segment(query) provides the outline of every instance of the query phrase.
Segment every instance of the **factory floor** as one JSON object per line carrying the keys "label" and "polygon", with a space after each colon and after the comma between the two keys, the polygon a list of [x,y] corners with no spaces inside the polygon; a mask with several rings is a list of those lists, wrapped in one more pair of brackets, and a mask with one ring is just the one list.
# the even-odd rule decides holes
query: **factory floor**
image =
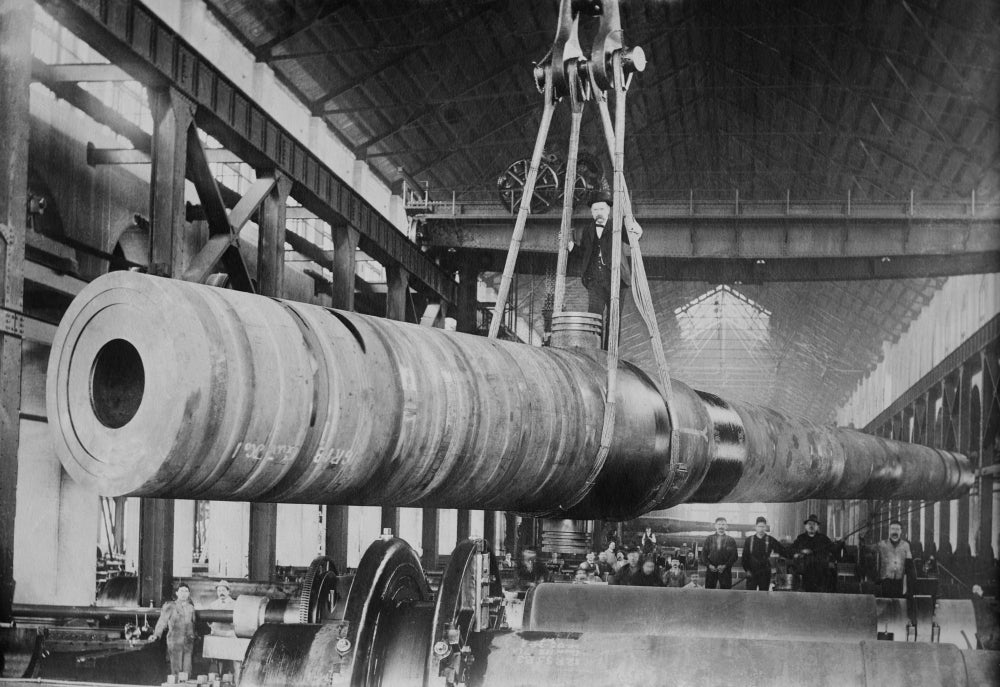
{"label": "factory floor", "polygon": [[[163,641],[151,644],[140,644],[133,648],[110,647],[94,651],[60,651],[50,644],[49,654],[40,662],[37,676],[30,680],[4,680],[0,685],[17,684],[45,685],[50,684],[73,684],[160,685],[166,682],[166,677],[170,672]],[[200,641],[196,646],[192,666],[192,677],[218,671],[218,661],[201,657]]]}

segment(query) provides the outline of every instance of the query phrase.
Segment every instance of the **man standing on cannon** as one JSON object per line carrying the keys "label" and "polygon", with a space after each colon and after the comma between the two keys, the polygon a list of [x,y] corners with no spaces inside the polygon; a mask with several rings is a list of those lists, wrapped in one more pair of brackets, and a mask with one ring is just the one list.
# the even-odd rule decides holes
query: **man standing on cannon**
{"label": "man standing on cannon", "polygon": [[[613,199],[609,190],[601,189],[594,192],[590,199],[590,206],[593,223],[583,229],[580,236],[579,247],[582,254],[582,282],[588,292],[588,312],[603,315],[610,303],[613,253],[611,214]],[[628,288],[631,281],[631,269],[623,245],[620,276],[623,290]],[[633,235],[637,240],[643,232],[637,224],[633,224]],[[621,235],[621,240],[627,247],[628,237],[624,226]],[[572,251],[576,245],[572,240],[568,247]]]}

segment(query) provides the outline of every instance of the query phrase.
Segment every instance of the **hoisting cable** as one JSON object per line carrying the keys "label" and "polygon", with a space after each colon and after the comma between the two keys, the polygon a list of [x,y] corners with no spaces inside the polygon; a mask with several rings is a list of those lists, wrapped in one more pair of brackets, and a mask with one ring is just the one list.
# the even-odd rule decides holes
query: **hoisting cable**
{"label": "hoisting cable", "polygon": [[[556,102],[564,95],[569,95],[571,106],[571,128],[565,175],[554,294],[553,314],[562,313],[565,302],[565,286],[583,107],[589,90],[597,94],[604,135],[613,163],[612,252],[608,332],[607,379],[604,413],[597,456],[584,484],[559,509],[568,509],[580,502],[593,487],[609,455],[616,420],[621,310],[622,230],[626,230],[633,261],[632,284],[636,306],[647,328],[660,379],[660,388],[671,425],[671,470],[683,469],[679,462],[679,433],[673,409],[672,387],[638,242],[639,226],[634,217],[624,175],[624,152],[626,96],[633,72],[644,70],[645,59],[640,47],[627,52],[623,45],[618,0],[591,3],[585,10],[602,16],[589,63],[583,62],[577,35],[579,13],[582,5],[574,7],[574,0],[560,0],[560,19],[553,48],[535,70],[535,77],[545,98],[544,107],[489,330],[489,338],[496,338],[509,294],[512,278],[528,215],[543,151]],[[612,128],[605,89],[615,90],[615,122]],[[665,480],[664,485],[648,502],[660,501],[675,480]],[[582,71],[587,71],[588,79],[584,81]]]}
{"label": "hoisting cable", "polygon": [[552,76],[552,67],[548,66],[544,68],[544,84],[542,88],[544,99],[543,111],[528,173],[526,177],[517,217],[506,260],[488,333],[488,338],[496,340],[500,327],[503,313],[509,295],[512,277],[530,208],[539,169],[556,102],[553,91]]}
{"label": "hoisting cable", "polygon": [[[638,311],[646,326],[659,378],[661,395],[665,404],[671,427],[670,471],[674,473],[686,471],[686,467],[681,461],[680,440],[681,430],[675,410],[670,372],[666,359],[642,257],[640,245],[636,237],[635,227],[639,224],[635,219],[627,186],[623,178],[622,208],[632,257],[632,278],[633,296]],[[609,153],[614,157],[618,144],[618,139],[613,128],[605,94],[598,90],[591,71],[591,86],[595,93],[595,98],[601,118]],[[672,479],[664,479],[660,490],[641,506],[645,511],[660,504],[677,482]]]}
{"label": "hoisting cable", "polygon": [[574,207],[580,134],[584,105],[588,95],[586,84],[580,77],[578,69],[578,61],[574,59],[566,63],[569,96],[571,111],[571,126],[565,171],[562,213],[559,236],[553,308],[553,314],[561,313],[564,307],[568,258],[568,248]]}

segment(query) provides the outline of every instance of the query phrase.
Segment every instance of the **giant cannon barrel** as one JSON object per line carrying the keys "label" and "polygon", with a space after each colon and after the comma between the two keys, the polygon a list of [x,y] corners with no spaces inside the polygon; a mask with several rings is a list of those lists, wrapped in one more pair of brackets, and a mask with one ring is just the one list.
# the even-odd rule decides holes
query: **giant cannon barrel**
{"label": "giant cannon barrel", "polygon": [[948,499],[962,494],[973,481],[969,461],[958,454],[793,419],[769,409],[724,400],[675,381],[673,406],[669,414],[655,382],[640,369],[623,361],[619,370],[614,438],[606,462],[596,460],[607,392],[605,353],[581,348],[537,348],[135,273],[116,272],[95,280],[78,295],[63,318],[53,344],[48,373],[47,404],[57,452],[69,474],[103,494],[256,501],[500,509],[531,513],[568,513],[568,517],[625,518],[688,501],[796,501],[808,498]]}

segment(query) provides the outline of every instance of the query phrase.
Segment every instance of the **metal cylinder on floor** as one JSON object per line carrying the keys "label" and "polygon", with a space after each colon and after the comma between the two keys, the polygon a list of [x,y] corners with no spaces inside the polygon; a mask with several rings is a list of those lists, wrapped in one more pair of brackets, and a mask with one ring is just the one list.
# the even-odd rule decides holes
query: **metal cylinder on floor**
{"label": "metal cylinder on floor", "polygon": [[616,424],[606,462],[596,461],[606,393],[606,361],[601,351],[532,347],[129,272],[115,272],[93,281],[72,302],[55,336],[49,364],[47,402],[57,453],[70,475],[103,494],[259,501],[490,509],[578,518],[625,518],[688,501],[783,501],[810,498],[953,498],[966,491],[974,479],[968,460],[961,455],[788,418],[771,410],[726,401],[675,382],[670,414],[653,380],[639,368],[623,362],[618,375]]}
{"label": "metal cylinder on floor", "polygon": [[620,633],[671,636],[848,642],[877,639],[877,610],[874,597],[864,595],[810,594],[788,594],[734,590],[685,589],[577,584],[542,584],[530,591],[525,600],[523,631]]}
{"label": "metal cylinder on floor", "polygon": [[920,687],[976,687],[995,683],[999,676],[997,652],[962,651],[951,645],[923,645],[880,641],[839,642],[802,641],[794,642],[756,639],[584,633],[533,632],[496,635],[475,662],[473,683],[479,687],[508,686],[515,675],[517,684],[569,687],[592,683],[596,675],[614,684],[733,687],[783,687],[807,684],[813,687]]}

